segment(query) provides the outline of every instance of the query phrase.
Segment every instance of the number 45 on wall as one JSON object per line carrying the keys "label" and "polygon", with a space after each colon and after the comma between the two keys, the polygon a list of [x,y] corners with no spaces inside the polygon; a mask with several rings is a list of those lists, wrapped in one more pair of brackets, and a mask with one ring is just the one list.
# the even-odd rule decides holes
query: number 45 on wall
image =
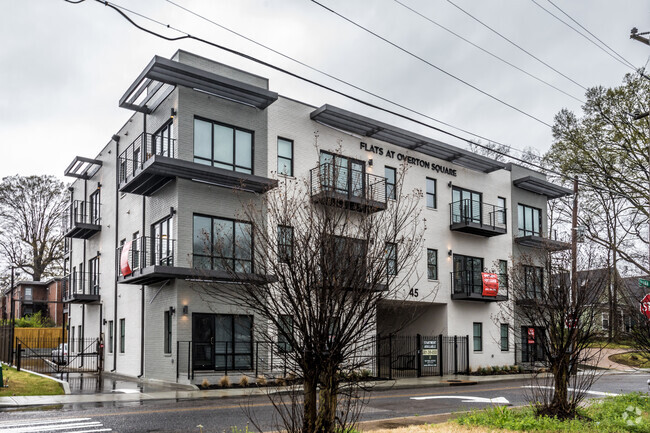
{"label": "number 45 on wall", "polygon": [[419,292],[417,288],[411,288],[409,291],[409,296],[416,297],[416,299],[419,295]]}

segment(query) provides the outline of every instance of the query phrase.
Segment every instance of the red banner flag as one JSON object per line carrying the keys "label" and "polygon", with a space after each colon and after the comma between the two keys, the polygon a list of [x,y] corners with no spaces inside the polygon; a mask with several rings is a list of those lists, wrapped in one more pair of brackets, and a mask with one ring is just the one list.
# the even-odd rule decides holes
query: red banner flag
{"label": "red banner flag", "polygon": [[132,274],[132,269],[131,269],[128,261],[132,245],[132,241],[127,241],[124,245],[122,249],[120,260],[120,266],[121,272],[123,276],[127,276]]}
{"label": "red banner flag", "polygon": [[483,296],[497,296],[499,287],[499,279],[497,274],[493,273],[482,273],[483,290],[482,293]]}
{"label": "red banner flag", "polygon": [[528,328],[527,332],[528,336],[528,344],[534,344],[535,342],[535,329],[533,328]]}

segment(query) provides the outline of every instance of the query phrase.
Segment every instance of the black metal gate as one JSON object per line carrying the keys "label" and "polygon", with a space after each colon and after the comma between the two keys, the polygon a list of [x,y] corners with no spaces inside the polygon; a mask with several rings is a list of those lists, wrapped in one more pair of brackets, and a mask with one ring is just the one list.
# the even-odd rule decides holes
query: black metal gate
{"label": "black metal gate", "polygon": [[401,335],[377,336],[376,345],[376,355],[377,377],[391,379],[396,378],[430,376],[450,374],[464,374],[469,373],[469,336],[425,336],[418,334],[416,335]]}
{"label": "black metal gate", "polygon": [[44,338],[22,339],[17,337],[15,341],[15,363],[18,370],[22,368],[32,371],[46,374],[55,373],[88,372],[97,372],[101,371],[102,354],[100,340],[96,338],[92,339],[70,339],[66,342],[59,338]]}

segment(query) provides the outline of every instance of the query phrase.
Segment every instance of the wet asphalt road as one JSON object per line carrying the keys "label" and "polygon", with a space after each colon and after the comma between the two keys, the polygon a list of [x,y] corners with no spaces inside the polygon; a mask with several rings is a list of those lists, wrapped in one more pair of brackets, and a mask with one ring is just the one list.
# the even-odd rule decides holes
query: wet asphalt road
{"label": "wet asphalt road", "polygon": [[[199,432],[198,424],[203,426],[203,432],[231,432],[231,426],[245,427],[249,419],[249,415],[257,419],[264,430],[276,430],[277,426],[273,420],[274,408],[265,395],[248,398],[233,398],[151,401],[132,403],[89,404],[5,410],[0,412],[0,431],[7,432],[27,431],[90,432],[110,431],[117,432]],[[441,387],[406,389],[376,390],[368,394],[363,419],[367,420],[444,413],[490,406],[490,401],[469,401],[472,397],[487,399],[506,399],[511,405],[521,405],[526,403],[529,381],[513,380],[500,382],[458,387]],[[650,374],[619,374],[602,376],[591,388],[590,398],[600,397],[605,393],[620,393],[636,391],[647,392]],[[413,398],[432,397],[426,400]]]}

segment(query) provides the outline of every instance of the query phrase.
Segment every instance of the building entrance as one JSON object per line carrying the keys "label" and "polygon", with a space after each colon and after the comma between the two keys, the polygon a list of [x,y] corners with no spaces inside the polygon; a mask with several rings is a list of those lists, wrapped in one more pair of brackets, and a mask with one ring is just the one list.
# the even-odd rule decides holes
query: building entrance
{"label": "building entrance", "polygon": [[237,370],[244,371],[253,369],[253,340],[252,335],[253,317],[246,315],[214,314],[193,313],[192,318],[192,332],[193,360],[192,364],[194,370],[213,370],[222,371]]}

